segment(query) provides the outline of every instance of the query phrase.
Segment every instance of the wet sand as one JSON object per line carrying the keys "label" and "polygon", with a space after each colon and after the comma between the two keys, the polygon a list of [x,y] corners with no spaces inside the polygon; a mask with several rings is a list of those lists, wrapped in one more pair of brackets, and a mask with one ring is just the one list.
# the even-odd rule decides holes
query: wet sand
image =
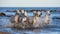
{"label": "wet sand", "polygon": [[13,33],[4,32],[0,32],[0,34],[11,34]]}

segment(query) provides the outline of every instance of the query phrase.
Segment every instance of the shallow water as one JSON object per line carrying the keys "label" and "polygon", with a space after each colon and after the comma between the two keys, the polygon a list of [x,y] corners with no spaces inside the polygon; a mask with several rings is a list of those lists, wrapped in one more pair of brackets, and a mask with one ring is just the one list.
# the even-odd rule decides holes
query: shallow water
{"label": "shallow water", "polygon": [[[11,28],[7,28],[4,26],[9,25],[11,25],[10,20],[9,22],[10,17],[0,17],[0,31],[3,32],[9,32],[13,34],[60,34],[60,19],[52,19],[50,24],[49,22],[49,24],[51,27],[48,26],[48,27],[37,29],[30,29],[24,30]],[[52,12],[50,16],[51,18],[55,16],[60,16],[60,13],[59,12],[57,13]],[[1,27],[2,24],[4,27]],[[29,13],[29,15],[30,15],[30,14]],[[56,27],[55,28],[55,26],[56,26]]]}

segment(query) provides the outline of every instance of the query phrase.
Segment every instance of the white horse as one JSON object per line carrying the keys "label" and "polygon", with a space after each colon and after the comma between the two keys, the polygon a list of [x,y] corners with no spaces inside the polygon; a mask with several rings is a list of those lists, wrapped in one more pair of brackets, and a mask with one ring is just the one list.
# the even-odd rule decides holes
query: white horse
{"label": "white horse", "polygon": [[45,19],[45,23],[48,24],[49,22],[50,11],[46,11]]}
{"label": "white horse", "polygon": [[49,24],[49,19],[50,21],[49,15],[50,17],[50,11],[45,11],[47,12],[42,11],[42,15],[41,18],[39,18],[40,27],[43,27]]}
{"label": "white horse", "polygon": [[35,15],[33,19],[33,27],[39,27],[39,21],[38,23],[40,16],[41,18],[42,13],[41,15],[41,11],[34,11],[33,14]]}
{"label": "white horse", "polygon": [[11,19],[12,23],[14,21],[16,23],[18,23],[19,19],[19,12],[20,14],[19,10],[17,10],[15,16],[12,16]]}

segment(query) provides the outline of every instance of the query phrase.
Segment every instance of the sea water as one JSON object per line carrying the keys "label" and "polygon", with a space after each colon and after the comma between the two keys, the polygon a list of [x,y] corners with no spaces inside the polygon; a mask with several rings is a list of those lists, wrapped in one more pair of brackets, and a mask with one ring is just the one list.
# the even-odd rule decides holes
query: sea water
{"label": "sea water", "polygon": [[[60,16],[60,12],[51,12],[51,15],[50,16],[52,21],[49,25],[51,25],[51,27],[48,27],[50,26],[40,29],[30,29],[24,30],[11,28],[5,28],[1,27],[1,25],[6,26],[6,25],[10,25],[11,24],[9,19],[11,18],[9,17],[0,17],[0,32],[9,32],[13,34],[60,34],[60,19],[52,19],[54,16],[60,17],[58,16]],[[13,13],[7,12],[4,11],[8,10],[12,10],[23,9],[28,10],[32,10],[33,8],[29,8],[29,9],[25,7],[26,8],[17,8],[15,7],[16,8],[12,7],[14,8],[7,7],[9,8],[5,7],[0,7],[0,12],[4,12],[5,13],[8,15],[14,15],[16,13],[11,12]],[[47,8],[44,10],[50,10],[48,9],[52,10],[51,9],[53,10],[54,8],[48,8],[44,7]],[[34,15],[32,13],[28,13],[30,17],[32,15]],[[36,9],[45,9],[43,8],[34,8]],[[60,10],[60,8],[55,8],[56,9]],[[55,26],[57,27],[54,27]]]}

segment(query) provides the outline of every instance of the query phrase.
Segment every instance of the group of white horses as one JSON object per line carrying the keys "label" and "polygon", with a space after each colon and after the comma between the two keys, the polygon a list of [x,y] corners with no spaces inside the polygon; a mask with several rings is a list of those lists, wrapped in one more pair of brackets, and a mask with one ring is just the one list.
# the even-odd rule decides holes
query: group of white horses
{"label": "group of white horses", "polygon": [[[44,11],[40,11],[40,10],[32,10],[31,12],[33,13],[33,16],[27,16],[28,15],[26,10],[16,10],[16,13],[15,16],[11,16],[11,19],[10,19],[11,23],[14,23],[14,27],[16,27],[17,25],[22,27],[25,28],[27,26],[27,27],[35,27],[36,28],[36,27],[45,26],[45,25],[49,24],[49,16],[50,16],[50,11],[49,10],[45,11],[45,15],[44,18],[41,18],[43,14],[42,12],[44,12]],[[23,24],[23,26],[21,26]],[[21,15],[23,15],[21,16]],[[18,24],[16,25],[16,24]],[[20,24],[19,23],[20,23]]]}

